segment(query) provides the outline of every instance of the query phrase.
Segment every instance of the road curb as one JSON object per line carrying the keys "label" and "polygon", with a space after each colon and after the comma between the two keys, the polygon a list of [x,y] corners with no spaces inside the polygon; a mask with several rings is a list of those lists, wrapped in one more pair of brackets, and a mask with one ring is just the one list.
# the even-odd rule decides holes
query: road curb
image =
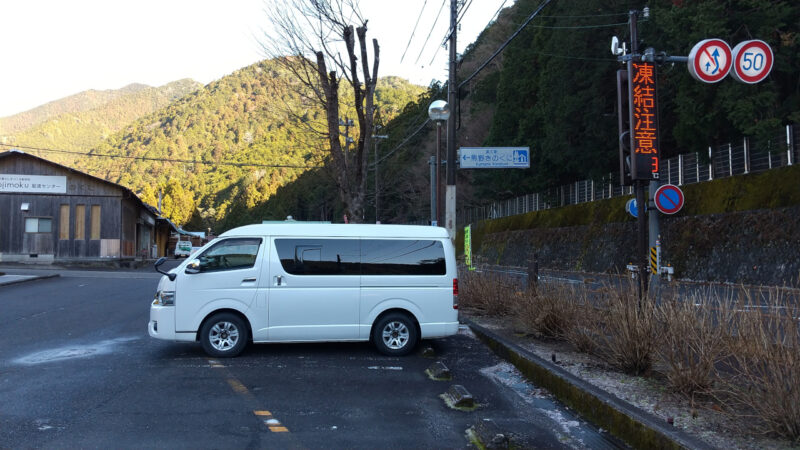
{"label": "road curb", "polygon": [[512,363],[528,378],[538,386],[546,389],[560,401],[574,410],[584,418],[635,448],[660,449],[677,449],[681,448],[700,449],[713,449],[710,445],[682,431],[667,425],[663,420],[612,395],[584,381],[549,361],[545,360],[467,319],[466,323],[479,338],[498,355]]}
{"label": "road curb", "polygon": [[26,278],[14,280],[6,281],[0,280],[0,286],[6,286],[18,284],[32,281],[52,278],[61,276],[58,274],[49,274],[51,275],[33,276]]}

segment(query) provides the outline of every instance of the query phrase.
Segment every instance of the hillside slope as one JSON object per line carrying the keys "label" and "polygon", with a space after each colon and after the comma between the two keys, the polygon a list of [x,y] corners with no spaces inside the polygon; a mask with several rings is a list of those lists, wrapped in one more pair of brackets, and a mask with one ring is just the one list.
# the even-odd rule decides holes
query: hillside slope
{"label": "hillside slope", "polygon": [[[262,61],[217,80],[153,113],[142,117],[107,138],[92,152],[95,157],[83,157],[76,165],[92,174],[124,185],[139,193],[145,202],[156,205],[159,190],[163,197],[163,213],[180,225],[192,219],[192,227],[223,230],[258,218],[248,216],[248,209],[270,198],[276,190],[310,168],[323,166],[327,147],[322,134],[324,115],[292,76],[273,61]],[[376,102],[382,113],[389,119],[423,89],[398,78],[379,79]]]}
{"label": "hillside slope", "polygon": [[[173,101],[200,88],[202,84],[185,78],[159,87],[151,87],[140,84],[132,84],[117,90],[95,91],[86,91],[0,120],[0,130],[8,130],[0,135],[0,142],[12,145],[51,148],[74,151],[84,151],[97,145],[108,136],[142,116],[153,112],[166,106]],[[47,155],[48,159],[61,163],[71,164],[75,161],[73,156],[53,152]]]}

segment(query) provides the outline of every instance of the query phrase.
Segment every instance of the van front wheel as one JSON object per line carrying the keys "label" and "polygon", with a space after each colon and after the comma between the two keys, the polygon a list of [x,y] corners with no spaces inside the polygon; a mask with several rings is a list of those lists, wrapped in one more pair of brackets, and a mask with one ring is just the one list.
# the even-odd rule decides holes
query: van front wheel
{"label": "van front wheel", "polygon": [[201,329],[200,339],[204,350],[209,355],[215,357],[234,357],[241,353],[248,341],[248,330],[241,318],[236,315],[229,313],[219,313],[211,317],[206,321]]}
{"label": "van front wheel", "polygon": [[373,329],[373,334],[372,339],[378,350],[385,355],[394,356],[401,356],[406,355],[412,351],[417,344],[418,336],[417,330],[415,325],[408,315],[399,313],[391,313],[379,320]]}

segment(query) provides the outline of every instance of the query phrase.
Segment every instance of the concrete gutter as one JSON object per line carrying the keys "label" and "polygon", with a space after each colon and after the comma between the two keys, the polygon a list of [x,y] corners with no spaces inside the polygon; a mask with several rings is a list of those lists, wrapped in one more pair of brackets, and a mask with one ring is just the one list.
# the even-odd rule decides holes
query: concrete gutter
{"label": "concrete gutter", "polygon": [[561,402],[575,411],[588,421],[605,430],[635,448],[660,449],[713,449],[710,445],[688,434],[669,425],[665,421],[618,398],[577,377],[559,366],[539,357],[502,337],[469,320],[464,320],[478,337],[497,354],[513,364],[529,379],[538,386],[546,389]]}
{"label": "concrete gutter", "polygon": [[33,275],[7,275],[3,274],[5,275],[0,275],[0,286],[4,286],[17,284],[32,281],[57,277],[61,276],[57,274],[41,275],[42,276]]}

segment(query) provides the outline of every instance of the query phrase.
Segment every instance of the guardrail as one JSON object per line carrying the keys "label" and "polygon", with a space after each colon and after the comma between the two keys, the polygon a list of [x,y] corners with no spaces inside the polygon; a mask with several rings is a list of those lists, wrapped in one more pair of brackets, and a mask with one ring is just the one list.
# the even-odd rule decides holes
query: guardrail
{"label": "guardrail", "polygon": [[[787,125],[783,134],[758,145],[752,145],[750,138],[743,138],[739,144],[730,143],[713,148],[709,146],[707,157],[702,157],[697,153],[684,154],[661,161],[659,176],[662,183],[681,185],[703,182],[719,178],[764,171],[797,164],[800,159],[800,151],[797,144],[799,126]],[[583,180],[549,189],[543,192],[529,194],[480,206],[463,209],[457,213],[457,224],[463,225],[481,220],[497,218],[632,194],[634,189],[630,186],[620,186],[618,174],[610,173],[599,180]]]}

